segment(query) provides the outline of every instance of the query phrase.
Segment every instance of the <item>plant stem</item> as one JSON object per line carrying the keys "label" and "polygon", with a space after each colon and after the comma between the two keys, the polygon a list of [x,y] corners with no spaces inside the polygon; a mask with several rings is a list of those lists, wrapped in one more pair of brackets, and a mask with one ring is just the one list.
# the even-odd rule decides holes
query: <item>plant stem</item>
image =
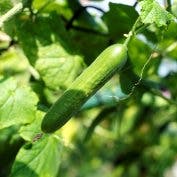
{"label": "plant stem", "polygon": [[11,9],[6,13],[0,17],[0,29],[3,25],[5,21],[6,22],[7,21],[15,15],[22,10],[23,6],[23,4],[21,3],[16,4],[12,9]]}
{"label": "plant stem", "polygon": [[141,26],[137,28],[135,32],[136,32],[136,34],[143,32],[146,28],[147,29],[148,26],[149,28],[150,24],[142,24]]}
{"label": "plant stem", "polygon": [[135,22],[130,32],[128,33],[127,38],[124,43],[124,45],[128,45],[128,44],[134,35],[135,35],[137,26],[138,26],[138,24],[140,21],[140,15]]}

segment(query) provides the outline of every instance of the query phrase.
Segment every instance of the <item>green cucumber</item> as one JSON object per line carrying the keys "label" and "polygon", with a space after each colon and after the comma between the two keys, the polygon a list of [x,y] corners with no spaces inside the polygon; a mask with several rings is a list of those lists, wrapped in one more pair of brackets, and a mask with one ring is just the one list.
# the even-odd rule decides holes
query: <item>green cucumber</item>
{"label": "green cucumber", "polygon": [[114,44],[105,49],[88,68],[84,70],[81,74],[70,86],[56,102],[51,107],[46,114],[42,122],[42,123],[41,127],[44,132],[49,133],[53,132],[60,128],[61,127],[73,116],[77,113],[85,102],[99,89],[112,77],[115,72],[120,70],[126,62],[127,58],[127,48],[125,45],[119,44]]}

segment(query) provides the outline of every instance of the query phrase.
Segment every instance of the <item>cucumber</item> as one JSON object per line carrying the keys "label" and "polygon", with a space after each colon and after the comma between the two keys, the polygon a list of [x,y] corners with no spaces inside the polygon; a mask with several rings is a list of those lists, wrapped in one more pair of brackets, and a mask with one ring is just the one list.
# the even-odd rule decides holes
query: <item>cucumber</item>
{"label": "cucumber", "polygon": [[115,72],[120,70],[126,62],[127,58],[127,48],[125,45],[119,44],[114,44],[105,49],[96,59],[90,66],[83,71],[57,101],[53,104],[44,117],[41,127],[43,132],[50,133],[55,131],[60,128],[73,116],[77,113],[85,102],[99,89],[112,77]]}

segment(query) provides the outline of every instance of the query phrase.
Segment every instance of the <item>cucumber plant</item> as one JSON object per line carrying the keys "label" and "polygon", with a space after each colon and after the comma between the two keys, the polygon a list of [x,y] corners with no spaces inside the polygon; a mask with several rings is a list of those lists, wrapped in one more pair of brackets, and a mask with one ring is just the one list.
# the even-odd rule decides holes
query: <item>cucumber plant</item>
{"label": "cucumber plant", "polygon": [[[0,0],[0,7],[0,139],[0,159],[3,163],[0,167],[0,177],[27,177],[36,176],[40,177],[49,176],[53,177],[62,176],[90,176],[103,174],[103,176],[164,176],[165,169],[176,160],[177,147],[176,134],[176,109],[177,101],[176,75],[169,74],[165,79],[158,74],[159,63],[164,59],[176,59],[177,48],[175,31],[177,26],[172,13],[177,10],[170,0],[166,1],[166,6],[161,5],[155,0],[143,0],[136,2],[134,6],[114,3],[109,3],[109,11],[105,12],[96,7],[79,5],[77,0],[71,1],[65,0],[61,1],[25,0]],[[86,11],[86,8],[93,8],[101,11],[102,16],[99,20]],[[54,133],[74,116],[81,110],[82,121],[74,119],[59,132]],[[103,90],[99,90],[115,73],[119,74]],[[82,106],[96,91],[100,91],[90,99],[91,106]],[[134,9],[137,4],[141,6],[139,13]],[[83,61],[89,65],[81,74],[84,65]],[[66,79],[71,77],[69,84],[65,85]],[[90,144],[85,145],[83,139],[86,132],[85,140]],[[70,149],[63,151],[62,147],[66,148],[68,144]],[[104,175],[101,169],[106,169]],[[66,158],[63,162],[61,155]],[[86,117],[93,117],[89,121]],[[57,170],[61,164],[61,171]],[[47,107],[52,104],[51,109]],[[6,42],[10,42],[9,47]],[[80,132],[76,133],[78,128]]]}

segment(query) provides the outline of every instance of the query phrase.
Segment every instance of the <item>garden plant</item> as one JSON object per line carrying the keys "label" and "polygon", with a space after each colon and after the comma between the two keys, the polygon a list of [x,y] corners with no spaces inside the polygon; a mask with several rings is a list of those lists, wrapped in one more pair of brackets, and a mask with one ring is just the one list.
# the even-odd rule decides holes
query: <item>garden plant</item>
{"label": "garden plant", "polygon": [[109,3],[108,11],[99,6],[104,0],[94,0],[87,4],[77,0],[0,0],[0,177],[143,177],[166,177],[167,171],[177,160],[177,22],[177,1],[166,0],[162,1],[150,0],[138,0],[132,5],[128,5],[122,0],[122,3]]}

